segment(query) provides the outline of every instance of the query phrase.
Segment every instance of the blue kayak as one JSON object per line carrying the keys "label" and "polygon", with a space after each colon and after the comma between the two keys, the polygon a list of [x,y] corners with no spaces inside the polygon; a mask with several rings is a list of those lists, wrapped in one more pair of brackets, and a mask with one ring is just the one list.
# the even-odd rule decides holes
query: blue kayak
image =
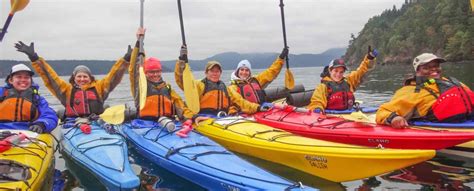
{"label": "blue kayak", "polygon": [[234,154],[206,137],[193,131],[190,131],[187,138],[181,138],[173,133],[179,130],[180,124],[175,124],[178,128],[173,132],[168,132],[166,128],[161,128],[157,122],[136,119],[128,123],[124,123],[119,129],[124,135],[135,147],[139,153],[158,165],[176,174],[209,190],[315,190],[311,188],[305,188],[299,183],[294,183],[275,175],[252,164],[238,157]]}
{"label": "blue kayak", "polygon": [[[330,114],[349,114],[353,112],[357,112],[356,111],[355,109],[339,110],[331,110],[327,109],[326,108],[325,113]],[[374,113],[379,109],[376,107],[362,107],[360,108],[363,113]]]}
{"label": "blue kayak", "polygon": [[138,178],[131,168],[128,158],[128,152],[126,143],[124,138],[117,134],[110,134],[96,122],[94,120],[91,124],[91,134],[85,134],[71,123],[66,122],[61,128],[61,133],[62,137],[61,142],[63,153],[67,154],[72,160],[91,172],[110,190],[131,190],[138,187],[140,183]]}
{"label": "blue kayak", "polygon": [[458,128],[473,129],[474,127],[474,119],[469,120],[464,122],[454,123],[430,122],[428,121],[411,121],[410,123],[417,126],[426,126],[430,127],[449,128]]}

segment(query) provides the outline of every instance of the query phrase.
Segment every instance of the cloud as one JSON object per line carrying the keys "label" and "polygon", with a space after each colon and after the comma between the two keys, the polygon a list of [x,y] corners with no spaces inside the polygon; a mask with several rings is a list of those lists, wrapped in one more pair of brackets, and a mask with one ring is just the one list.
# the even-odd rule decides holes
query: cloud
{"label": "cloud", "polygon": [[[25,10],[16,13],[4,40],[0,45],[0,59],[26,60],[26,56],[14,50],[13,43],[19,40],[26,42],[35,42],[35,47],[38,53],[47,59],[99,59],[114,60],[123,55],[128,44],[134,44],[136,30],[139,24],[139,0],[33,0]],[[279,2],[275,0],[182,0],[182,6],[189,54],[192,59],[201,59],[226,51],[234,51],[242,53],[257,52],[279,52],[283,47]],[[384,9],[391,9],[393,5],[400,7],[404,0],[359,0],[355,1],[343,0],[286,0],[285,5],[288,44],[292,54],[319,53],[333,47],[346,47],[351,33],[357,34],[370,17],[380,14]],[[166,60],[174,59],[178,56],[181,38],[176,0],[145,0],[145,26],[147,30],[145,41],[146,54]],[[4,22],[9,11],[9,1],[0,1],[0,22]]]}

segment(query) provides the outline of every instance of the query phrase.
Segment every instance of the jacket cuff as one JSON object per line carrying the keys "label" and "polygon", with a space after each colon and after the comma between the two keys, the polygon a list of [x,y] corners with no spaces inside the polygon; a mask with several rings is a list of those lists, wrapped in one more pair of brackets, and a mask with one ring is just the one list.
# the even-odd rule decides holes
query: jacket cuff
{"label": "jacket cuff", "polygon": [[394,112],[393,112],[387,117],[386,122],[386,123],[390,125],[392,121],[395,117],[400,116],[398,115]]}

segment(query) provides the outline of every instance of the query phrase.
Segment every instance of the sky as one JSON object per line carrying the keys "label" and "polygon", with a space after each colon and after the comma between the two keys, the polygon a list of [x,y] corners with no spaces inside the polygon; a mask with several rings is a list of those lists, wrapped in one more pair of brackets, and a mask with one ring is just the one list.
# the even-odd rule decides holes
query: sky
{"label": "sky", "polygon": [[[36,53],[48,60],[74,59],[115,60],[125,54],[127,45],[136,43],[135,34],[140,22],[140,0],[32,0],[24,10],[15,13],[7,33],[0,45],[0,59],[26,60],[27,56],[16,51],[13,45],[20,40],[28,44],[34,41]],[[240,53],[279,52],[283,49],[283,39],[279,1],[275,0],[181,0],[189,59],[203,59],[219,53],[232,51]],[[357,35],[369,18],[380,14],[386,9],[390,9],[395,5],[398,9],[406,0],[286,0],[284,3],[287,41],[291,54],[320,53],[331,48],[347,47],[351,33]],[[163,60],[172,60],[178,57],[181,44],[181,37],[177,4],[176,0],[145,0],[144,25],[147,30],[144,43],[147,56],[153,56]],[[0,27],[3,26],[10,10],[10,0],[0,0]]]}

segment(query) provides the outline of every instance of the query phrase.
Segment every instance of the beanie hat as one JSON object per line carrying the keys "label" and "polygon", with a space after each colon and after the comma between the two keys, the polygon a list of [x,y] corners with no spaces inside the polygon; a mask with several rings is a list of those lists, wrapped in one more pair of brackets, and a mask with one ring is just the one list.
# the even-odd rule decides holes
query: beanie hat
{"label": "beanie hat", "polygon": [[92,74],[91,71],[87,66],[83,65],[79,65],[75,67],[73,71],[73,76],[75,76],[80,72],[88,74],[91,78]]}
{"label": "beanie hat", "polygon": [[162,68],[161,63],[159,59],[154,57],[149,57],[151,58],[147,58],[144,62],[144,71],[146,72],[150,70],[162,70]]}

